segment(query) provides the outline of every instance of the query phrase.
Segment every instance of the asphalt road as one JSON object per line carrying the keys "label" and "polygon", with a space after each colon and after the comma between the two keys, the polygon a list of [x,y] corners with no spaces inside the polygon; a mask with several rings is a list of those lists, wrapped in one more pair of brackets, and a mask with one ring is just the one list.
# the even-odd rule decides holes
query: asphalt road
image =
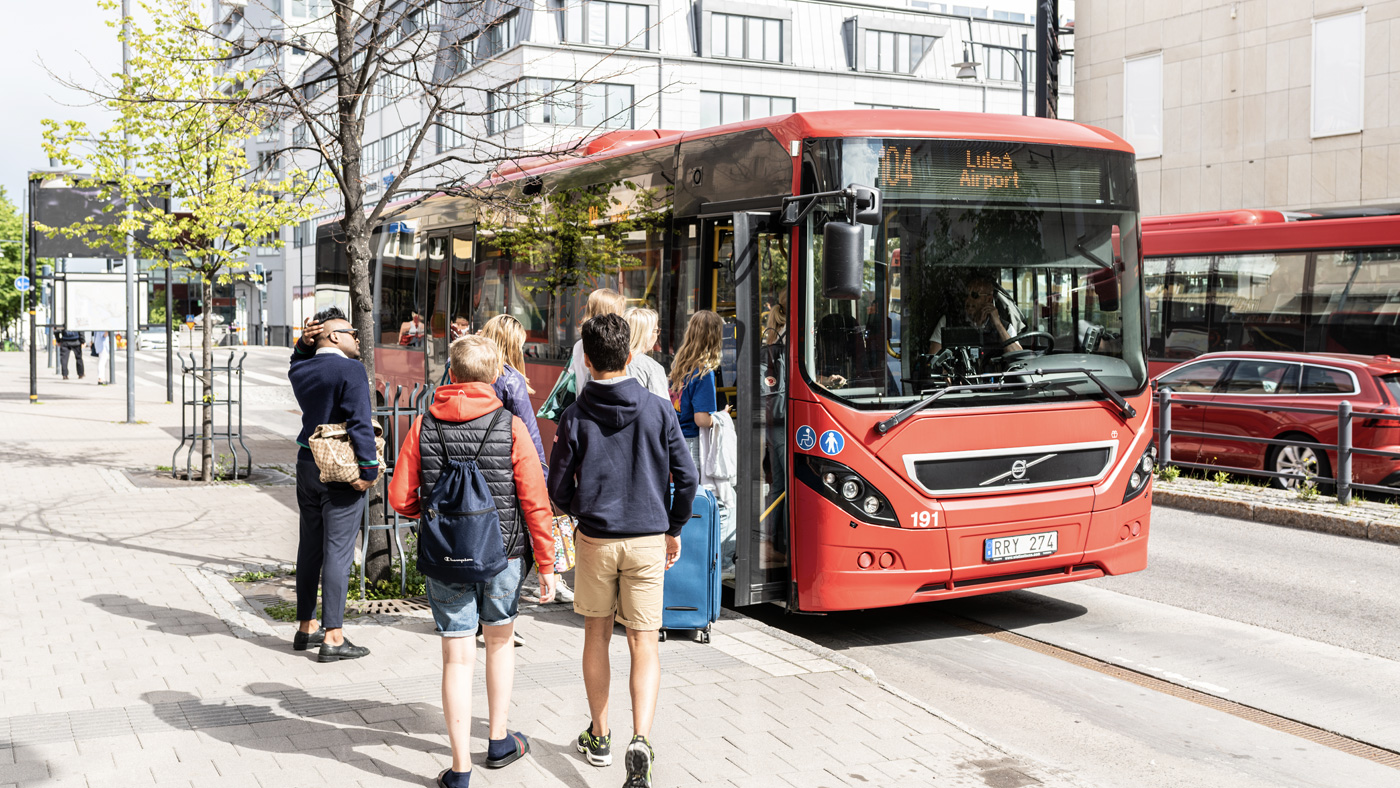
{"label": "asphalt road", "polygon": [[1400,771],[1285,733],[951,625],[945,614],[973,619],[1110,663],[1393,750],[1400,750],[1400,645],[1396,639],[1400,610],[1400,548],[1159,507],[1154,512],[1148,570],[1134,575],[904,608],[820,616],[790,616],[768,607],[743,611],[871,666],[877,675],[987,738],[1095,786],[1212,786],[1400,786]]}

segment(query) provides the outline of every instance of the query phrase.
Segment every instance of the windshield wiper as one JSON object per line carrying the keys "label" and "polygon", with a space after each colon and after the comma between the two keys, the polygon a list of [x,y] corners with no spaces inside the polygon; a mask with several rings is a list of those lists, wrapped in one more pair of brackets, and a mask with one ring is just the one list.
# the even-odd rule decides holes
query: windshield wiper
{"label": "windshield wiper", "polygon": [[1033,374],[1059,374],[1064,373],[1081,375],[1096,385],[1101,391],[1106,396],[1117,406],[1121,417],[1125,422],[1137,415],[1135,408],[1119,393],[1092,373],[1103,370],[1040,370]]}
{"label": "windshield wiper", "polygon": [[1025,372],[1003,373],[1002,380],[988,383],[954,385],[943,388],[922,400],[905,408],[889,418],[876,424],[875,429],[880,435],[884,435],[916,413],[949,393],[974,391],[1009,390],[1023,390],[1044,388],[1048,383],[1034,383],[1027,381],[1006,381],[1006,377],[1024,377],[1037,373]]}

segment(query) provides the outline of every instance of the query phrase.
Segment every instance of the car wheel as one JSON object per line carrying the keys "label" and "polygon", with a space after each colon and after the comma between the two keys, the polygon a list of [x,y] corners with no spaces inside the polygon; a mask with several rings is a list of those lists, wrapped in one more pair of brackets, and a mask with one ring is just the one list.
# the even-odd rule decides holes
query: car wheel
{"label": "car wheel", "polygon": [[[1289,444],[1272,447],[1269,455],[1268,470],[1282,474],[1294,474],[1293,478],[1272,477],[1271,481],[1274,486],[1281,489],[1296,489],[1302,482],[1302,478],[1330,477],[1331,473],[1326,453],[1310,446]],[[1282,439],[1311,440],[1306,436],[1294,434],[1282,436]]]}

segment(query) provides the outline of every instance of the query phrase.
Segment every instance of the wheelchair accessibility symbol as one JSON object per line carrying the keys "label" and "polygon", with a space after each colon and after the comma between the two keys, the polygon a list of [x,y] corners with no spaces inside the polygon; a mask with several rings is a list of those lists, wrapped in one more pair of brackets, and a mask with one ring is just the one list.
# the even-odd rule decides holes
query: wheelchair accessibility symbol
{"label": "wheelchair accessibility symbol", "polygon": [[826,455],[834,456],[840,453],[844,446],[844,440],[841,434],[834,430],[828,430],[821,435],[821,449]]}
{"label": "wheelchair accessibility symbol", "polygon": [[797,448],[804,451],[809,451],[816,446],[817,438],[815,431],[809,426],[804,425],[800,427],[796,434],[796,440]]}

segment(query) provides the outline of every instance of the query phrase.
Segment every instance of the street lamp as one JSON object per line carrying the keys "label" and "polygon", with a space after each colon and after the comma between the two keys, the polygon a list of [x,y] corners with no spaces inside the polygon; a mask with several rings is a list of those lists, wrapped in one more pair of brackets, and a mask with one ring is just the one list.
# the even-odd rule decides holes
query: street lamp
{"label": "street lamp", "polygon": [[951,65],[958,70],[956,76],[957,79],[977,79],[977,67],[982,64],[972,60],[967,46],[965,44],[962,56],[962,61]]}

